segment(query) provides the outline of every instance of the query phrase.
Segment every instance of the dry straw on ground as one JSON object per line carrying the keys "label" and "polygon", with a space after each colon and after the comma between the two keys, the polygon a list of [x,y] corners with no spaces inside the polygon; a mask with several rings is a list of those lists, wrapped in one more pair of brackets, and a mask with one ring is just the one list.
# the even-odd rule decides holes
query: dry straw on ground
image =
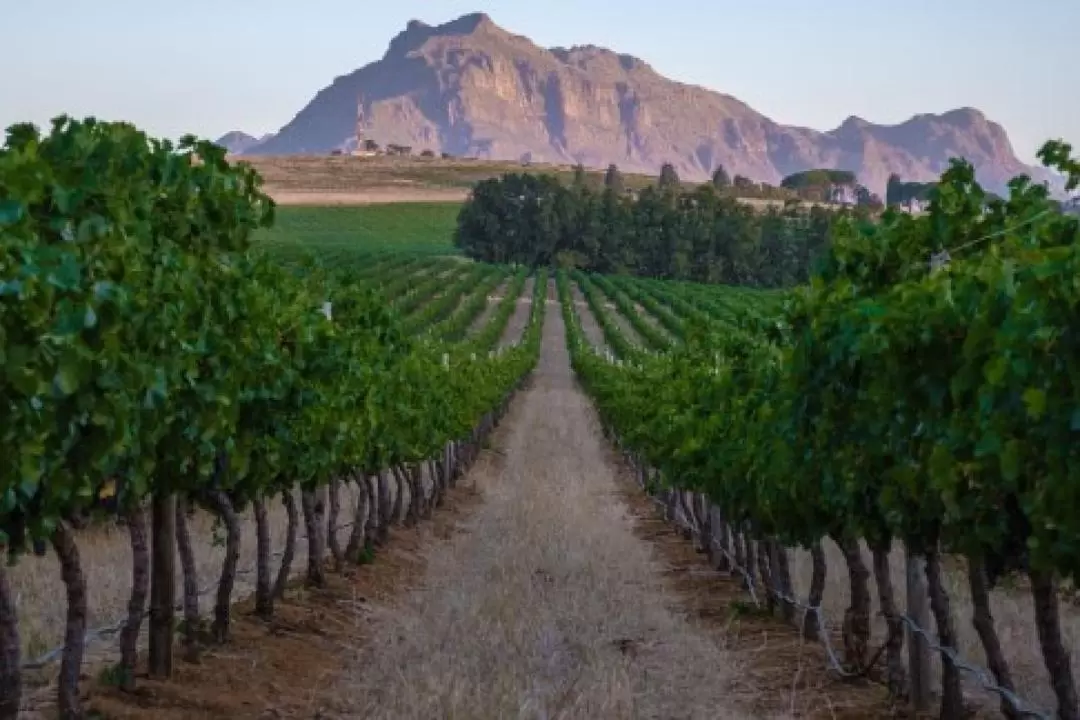
{"label": "dry straw on ground", "polygon": [[507,418],[502,460],[479,469],[473,478],[486,500],[451,544],[431,548],[423,581],[400,603],[382,610],[375,637],[359,653],[351,689],[356,715],[372,718],[677,718],[742,717],[726,688],[738,667],[735,660],[678,609],[679,599],[663,581],[663,570],[648,544],[634,534],[633,520],[618,498],[618,485],[589,404],[572,377],[564,341],[562,320],[555,305],[547,317],[542,357],[532,385]]}

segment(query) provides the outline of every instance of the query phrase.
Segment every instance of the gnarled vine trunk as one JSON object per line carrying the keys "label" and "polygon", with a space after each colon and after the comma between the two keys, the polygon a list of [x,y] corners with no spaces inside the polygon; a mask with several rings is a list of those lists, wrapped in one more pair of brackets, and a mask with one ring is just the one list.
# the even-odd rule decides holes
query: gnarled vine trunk
{"label": "gnarled vine trunk", "polygon": [[253,502],[253,509],[256,525],[256,570],[255,615],[267,620],[272,617],[274,608],[270,564],[271,544],[268,514],[264,497],[258,497]]}
{"label": "gnarled vine trunk", "polygon": [[[989,668],[999,686],[1011,692],[1016,692],[994,623],[989,598],[989,585],[986,575],[985,563],[980,557],[968,556],[968,578],[972,604],[972,623],[981,641]],[[1020,716],[1009,701],[1002,697],[1000,704],[1000,708],[1003,715],[1011,720],[1017,720]]]}
{"label": "gnarled vine trunk", "polygon": [[395,485],[395,490],[392,510],[391,511],[391,522],[401,521],[404,502],[406,481],[404,475],[404,471],[401,466],[395,465],[392,469]]}
{"label": "gnarled vine trunk", "polygon": [[357,493],[353,524],[345,551],[345,556],[349,562],[359,564],[362,559],[362,554],[364,550],[369,511],[369,494],[367,478],[361,475],[356,481],[358,489]]}
{"label": "gnarled vine trunk", "polygon": [[212,511],[220,518],[226,529],[226,550],[219,579],[214,608],[214,620],[211,628],[215,642],[224,643],[228,641],[229,634],[232,591],[235,584],[237,566],[239,558],[241,535],[239,519],[227,494],[220,490],[208,491],[207,501]]}
{"label": "gnarled vine trunk", "polygon": [[301,505],[307,536],[308,558],[306,584],[310,587],[325,587],[326,579],[322,560],[325,554],[322,538],[320,516],[317,506],[318,502],[316,490],[301,490]]}
{"label": "gnarled vine trunk", "polygon": [[873,570],[878,591],[879,607],[886,620],[888,632],[886,647],[887,685],[892,696],[899,697],[904,695],[906,688],[906,675],[903,654],[904,626],[900,618],[891,577],[889,558],[891,545],[874,543],[871,547]]}
{"label": "gnarled vine trunk", "polygon": [[365,478],[364,483],[368,499],[368,512],[365,531],[365,546],[371,550],[378,544],[381,524],[381,508],[379,504],[378,489],[379,478],[377,474]]}
{"label": "gnarled vine trunk", "polygon": [[132,553],[132,583],[129,599],[126,620],[120,636],[121,659],[120,668],[122,688],[129,691],[135,689],[135,674],[137,661],[138,639],[146,609],[150,583],[150,555],[145,507],[140,505],[129,510],[126,514],[126,521]]}
{"label": "gnarled vine trunk", "polygon": [[[732,538],[732,543],[734,551],[734,567],[731,568],[732,572],[736,572],[745,571],[746,565],[746,550],[743,541],[743,537],[739,526],[737,525],[729,525]],[[743,578],[744,585],[748,582],[746,578]]]}
{"label": "gnarled vine trunk", "polygon": [[152,499],[151,579],[149,628],[147,664],[150,675],[159,678],[168,678],[172,675],[175,624],[177,535],[176,508],[181,501],[181,496],[165,493],[157,493]]}
{"label": "gnarled vine trunk", "polygon": [[416,523],[425,515],[426,498],[423,480],[423,465],[420,463],[414,463],[409,467],[408,476],[411,492],[412,505],[415,507],[414,514]]}
{"label": "gnarled vine trunk", "polygon": [[378,514],[379,520],[375,543],[380,546],[385,544],[389,537],[389,530],[393,517],[393,511],[390,500],[390,489],[388,473],[384,470],[379,473],[377,479]]}
{"label": "gnarled vine trunk", "polygon": [[768,555],[768,550],[770,541],[759,536],[755,541],[756,549],[756,562],[761,583],[765,597],[767,611],[771,614],[775,611],[777,598],[775,592],[775,581],[772,575],[772,569],[769,564]]}
{"label": "gnarled vine trunk", "polygon": [[[949,598],[943,584],[939,550],[933,542],[926,554],[926,576],[931,609],[937,625],[939,644],[943,647],[956,648],[956,637]],[[958,718],[963,716],[963,698],[959,670],[947,655],[942,654],[941,697],[940,718]]]}
{"label": "gnarled vine trunk", "polygon": [[337,526],[340,509],[340,480],[336,478],[330,481],[328,490],[329,500],[329,506],[326,529],[328,546],[334,561],[336,571],[340,573],[344,562],[344,554],[337,536]]}
{"label": "gnarled vine trunk", "polygon": [[697,518],[698,526],[698,531],[696,536],[695,551],[704,554],[711,552],[711,547],[713,531],[711,509],[707,499],[703,494],[695,494],[695,514]]}
{"label": "gnarled vine trunk", "polygon": [[710,545],[710,564],[717,570],[722,572],[729,571],[731,567],[730,555],[732,551],[727,523],[720,508],[715,505],[710,505],[710,518],[712,541]]}
{"label": "gnarled vine trunk", "polygon": [[760,588],[758,583],[756,554],[753,538],[745,522],[740,524],[740,536],[742,540],[745,561],[742,565],[745,574],[744,577],[746,588],[752,591],[756,599],[760,602],[761,598]]}
{"label": "gnarled vine trunk", "polygon": [[1035,611],[1036,626],[1045,663],[1058,703],[1057,717],[1061,720],[1077,720],[1080,716],[1076,687],[1072,676],[1070,656],[1063,643],[1062,638],[1056,580],[1053,574],[1032,570],[1028,573],[1030,578]]}
{"label": "gnarled vine trunk", "polygon": [[796,606],[789,598],[794,597],[789,561],[786,547],[779,541],[774,539],[770,543],[770,564],[773,569],[773,577],[775,585],[781,596],[779,602],[783,619],[790,624],[795,623]]}
{"label": "gnarled vine trunk", "polygon": [[440,483],[440,472],[438,468],[438,460],[433,458],[428,460],[427,465],[428,474],[432,486],[429,500],[426,509],[426,517],[431,519],[434,509],[442,505],[442,497]]}
{"label": "gnarled vine trunk", "polygon": [[87,611],[86,582],[74,536],[64,522],[59,522],[51,537],[52,544],[61,564],[61,574],[66,590],[67,608],[65,626],[64,647],[59,678],[58,697],[58,708],[61,718],[83,718],[79,687],[79,679],[84,651]]}
{"label": "gnarled vine trunk", "polygon": [[844,557],[848,572],[850,592],[850,603],[845,613],[843,624],[843,638],[845,650],[845,662],[850,669],[861,671],[865,668],[869,658],[871,599],[869,588],[869,572],[866,567],[857,539],[849,536],[834,538]]}
{"label": "gnarled vine trunk", "polygon": [[199,595],[197,569],[187,521],[189,503],[181,496],[177,496],[175,503],[175,537],[182,570],[183,584],[183,600],[185,661],[195,663],[199,658],[198,630],[200,625],[199,608]]}
{"label": "gnarled vine trunk", "polygon": [[291,572],[291,568],[295,555],[296,544],[299,522],[299,515],[296,505],[295,498],[291,489],[287,489],[282,492],[281,499],[287,515],[287,522],[286,541],[273,591],[274,598],[284,599],[285,592]]}
{"label": "gnarled vine trunk", "polygon": [[[396,498],[395,506],[399,511],[404,505],[405,513],[403,524],[407,527],[413,527],[419,522],[419,502],[413,480],[410,466],[395,466],[394,470],[398,491],[398,498]],[[408,490],[408,503],[405,507],[403,500],[404,490],[407,486]]]}
{"label": "gnarled vine trunk", "polygon": [[6,574],[6,558],[0,558],[0,720],[16,720],[18,715],[22,689],[21,660],[21,644],[18,628],[15,601]]}
{"label": "gnarled vine trunk", "polygon": [[822,544],[819,540],[811,546],[810,551],[812,570],[810,586],[808,596],[807,605],[816,610],[808,610],[805,614],[803,624],[803,637],[812,640],[820,639],[822,628],[818,610],[821,606],[827,579],[827,565],[826,558]]}

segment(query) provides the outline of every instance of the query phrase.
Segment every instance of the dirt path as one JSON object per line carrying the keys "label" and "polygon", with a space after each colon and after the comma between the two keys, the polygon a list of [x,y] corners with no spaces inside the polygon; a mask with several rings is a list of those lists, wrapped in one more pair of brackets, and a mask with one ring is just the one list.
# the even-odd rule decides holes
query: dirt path
{"label": "dirt path", "polygon": [[571,295],[575,311],[578,316],[584,335],[594,349],[602,351],[606,349],[606,343],[603,332],[580,288],[576,282],[571,282],[570,287]]}
{"label": "dirt path", "polygon": [[635,534],[633,519],[619,496],[619,487],[590,404],[573,379],[566,348],[563,320],[555,305],[547,312],[542,356],[531,386],[516,399],[492,455],[498,459],[469,475],[485,499],[455,538],[428,551],[425,574],[417,587],[392,607],[375,608],[376,634],[360,652],[348,691],[355,716],[373,718],[662,718],[738,717],[725,695],[734,668],[728,655],[674,609],[677,605],[650,544]]}
{"label": "dirt path", "polygon": [[498,344],[499,349],[518,344],[521,340],[528,323],[532,308],[532,303],[535,281],[535,277],[529,277],[521,293],[517,299],[517,305],[506,326]]}

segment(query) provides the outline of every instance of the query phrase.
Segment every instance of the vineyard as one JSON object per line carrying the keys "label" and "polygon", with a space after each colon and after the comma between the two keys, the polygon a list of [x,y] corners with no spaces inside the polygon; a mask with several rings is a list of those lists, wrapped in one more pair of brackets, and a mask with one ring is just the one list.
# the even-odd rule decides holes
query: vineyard
{"label": "vineyard", "polygon": [[[344,717],[484,717],[868,717],[912,706],[941,716],[1076,717],[1080,615],[1068,599],[1080,567],[1077,432],[1080,387],[1074,379],[1080,222],[1057,212],[1043,189],[1017,179],[1009,199],[988,201],[961,161],[944,174],[927,215],[836,218],[808,285],[772,290],[477,262],[456,254],[445,231],[457,209],[436,205],[353,208],[275,207],[252,169],[227,163],[220,149],[188,138],[173,146],[124,125],[64,120],[45,133],[16,126],[0,153],[0,323],[3,334],[4,442],[12,459],[0,472],[0,540],[12,562],[0,570],[0,720],[40,711],[46,691],[63,718],[87,715],[87,684],[114,687],[156,713],[143,684],[170,678],[182,689],[188,663],[227,661],[240,601],[264,625],[362,571],[392,567],[407,535],[454,511],[453,494],[466,481],[483,499],[460,535],[433,544],[422,576],[393,609],[374,610],[353,674],[337,690]],[[1069,147],[1050,143],[1043,160],[1080,181]],[[722,606],[691,621],[680,611],[707,596]],[[206,717],[266,717],[257,710],[207,712]],[[673,530],[656,529],[649,504]]]}

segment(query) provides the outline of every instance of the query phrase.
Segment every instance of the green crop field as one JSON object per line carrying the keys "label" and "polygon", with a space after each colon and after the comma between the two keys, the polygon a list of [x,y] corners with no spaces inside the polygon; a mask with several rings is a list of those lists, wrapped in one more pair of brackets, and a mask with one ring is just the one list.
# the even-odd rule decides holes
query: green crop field
{"label": "green crop field", "polygon": [[276,254],[291,258],[309,251],[330,257],[358,253],[405,252],[418,255],[443,254],[457,254],[452,241],[459,205],[455,203],[395,203],[379,205],[322,207],[316,206],[279,206],[276,210],[276,220],[273,227],[261,231],[255,240],[271,246]]}

